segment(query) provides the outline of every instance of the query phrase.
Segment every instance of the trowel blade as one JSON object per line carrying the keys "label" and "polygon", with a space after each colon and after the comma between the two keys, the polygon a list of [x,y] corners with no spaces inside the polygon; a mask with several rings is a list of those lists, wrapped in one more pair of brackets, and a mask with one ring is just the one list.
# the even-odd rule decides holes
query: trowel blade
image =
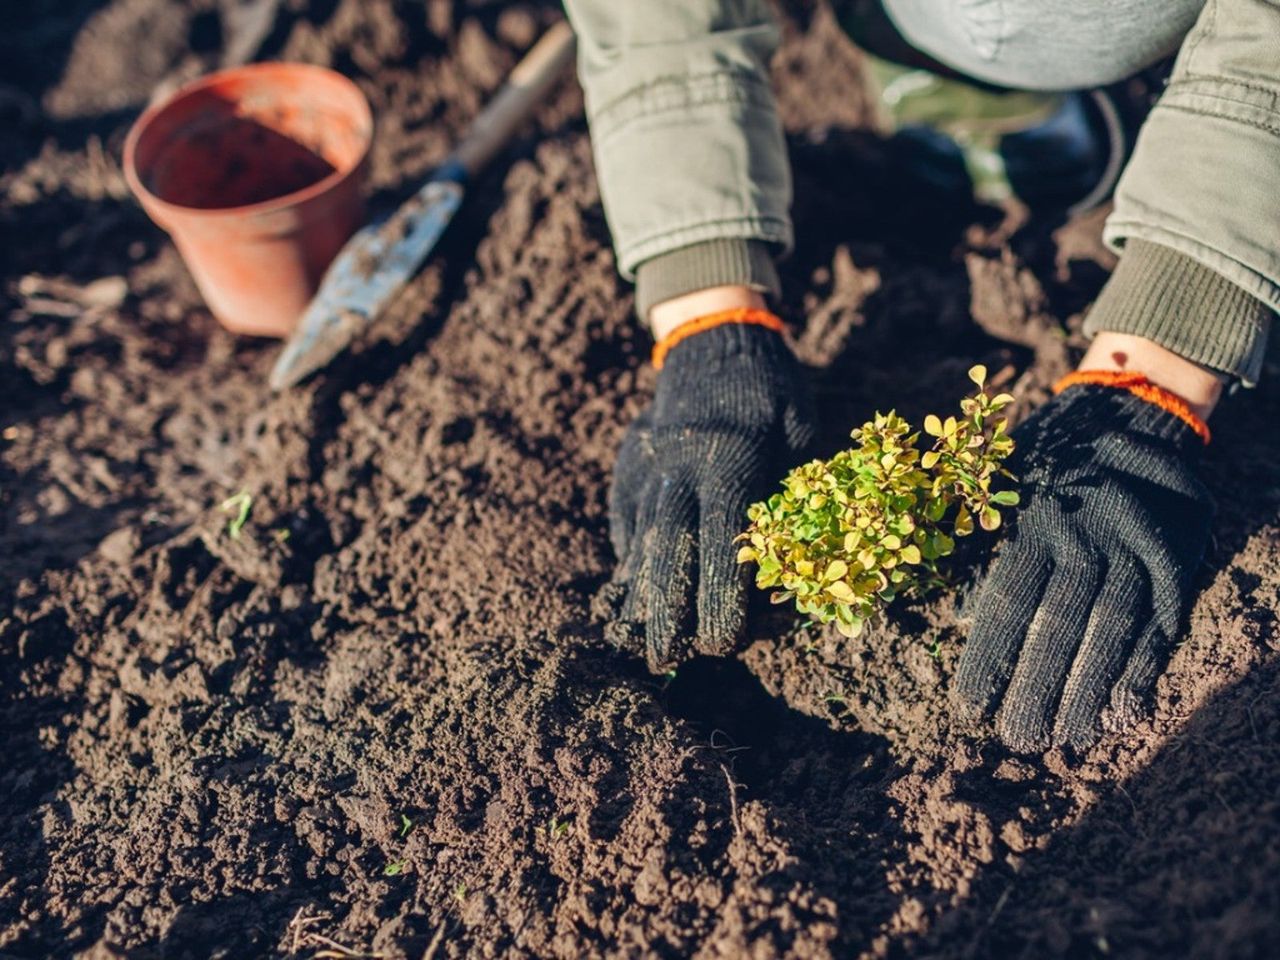
{"label": "trowel blade", "polygon": [[414,274],[444,232],[461,203],[464,191],[460,183],[449,180],[432,180],[384,221],[366,226],[353,235],[330,265],[316,294],[286,344],[270,375],[271,389],[280,390],[293,385],[323,367],[340,354],[402,288]]}

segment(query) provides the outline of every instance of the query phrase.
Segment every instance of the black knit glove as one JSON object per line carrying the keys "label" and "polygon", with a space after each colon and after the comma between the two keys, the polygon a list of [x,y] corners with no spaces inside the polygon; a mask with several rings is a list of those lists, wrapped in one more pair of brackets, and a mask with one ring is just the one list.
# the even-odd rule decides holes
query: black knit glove
{"label": "black knit glove", "polygon": [[613,619],[607,634],[616,645],[644,653],[655,673],[695,652],[720,655],[730,652],[744,636],[746,597],[750,571],[737,563],[734,537],[745,528],[747,506],[761,497],[801,458],[813,432],[803,401],[798,364],[779,334],[757,325],[726,324],[694,335],[672,347],[659,376],[653,405],[631,425],[620,448],[610,493],[610,535],[620,564],[606,593]]}
{"label": "black knit glove", "polygon": [[1013,433],[1018,445],[1009,465],[1021,482],[1022,506],[989,575],[981,585],[973,606],[971,636],[961,657],[953,691],[964,714],[995,717],[997,734],[1013,750],[1032,751],[1066,743],[1078,748],[1094,743],[1102,727],[1117,729],[1139,717],[1189,610],[1194,573],[1207,545],[1213,505],[1193,466],[1204,443],[1181,418],[1122,389],[1078,384],[1053,398]]}

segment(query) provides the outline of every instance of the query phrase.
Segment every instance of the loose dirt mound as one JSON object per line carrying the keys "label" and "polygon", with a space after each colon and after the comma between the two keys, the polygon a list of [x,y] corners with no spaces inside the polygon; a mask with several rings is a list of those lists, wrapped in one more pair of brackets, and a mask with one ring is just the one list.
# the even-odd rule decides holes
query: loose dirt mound
{"label": "loose dirt mound", "polygon": [[[117,161],[124,128],[150,91],[215,65],[236,37],[224,2],[28,3],[2,42],[0,248],[4,257],[0,469],[0,695],[6,754],[0,781],[0,953],[6,956],[189,957],[364,951],[392,957],[555,956],[1266,956],[1280,937],[1280,394],[1274,362],[1264,387],[1223,405],[1206,470],[1221,509],[1199,603],[1147,723],[1078,757],[1017,758],[949,721],[944,693],[963,639],[953,598],[900,607],[888,625],[855,642],[795,628],[756,641],[738,660],[692,663],[663,679],[605,648],[590,600],[610,571],[604,498],[615,445],[653,386],[627,290],[616,280],[576,89],[566,89],[483,182],[440,253],[360,346],[312,384],[278,398],[263,389],[275,346],[231,338],[206,316],[172,248],[126,196]],[[821,14],[792,21],[776,73],[796,166],[799,248],[785,269],[797,341],[822,403],[828,450],[877,406],[917,416],[962,394],[969,365],[984,361],[1030,409],[1079,345],[1080,315],[1106,275],[1097,218],[1055,235],[988,211],[956,209],[900,181],[886,146],[862,130],[856,56]],[[262,51],[337,66],[361,82],[380,117],[372,185],[383,203],[412,189],[555,10],[484,3],[302,0],[284,5]],[[242,536],[232,539],[218,504],[242,489],[254,499]]]}

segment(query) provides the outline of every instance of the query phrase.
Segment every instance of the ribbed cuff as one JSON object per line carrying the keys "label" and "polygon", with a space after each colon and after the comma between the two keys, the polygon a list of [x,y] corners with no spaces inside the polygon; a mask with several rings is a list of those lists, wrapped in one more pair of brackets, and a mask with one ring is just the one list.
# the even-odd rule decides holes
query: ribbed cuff
{"label": "ribbed cuff", "polygon": [[644,261],[636,269],[636,310],[642,321],[647,320],[649,309],[654,305],[682,295],[717,286],[744,285],[777,299],[780,291],[780,283],[770,246],[759,240],[726,238],[696,243]]}
{"label": "ribbed cuff", "polygon": [[1119,263],[1087,317],[1083,330],[1090,336],[1105,331],[1129,334],[1149,339],[1189,360],[1240,380],[1246,386],[1253,386],[1260,375],[1273,311],[1263,302],[1212,269],[1183,254],[1157,243],[1131,238],[1125,244]]}

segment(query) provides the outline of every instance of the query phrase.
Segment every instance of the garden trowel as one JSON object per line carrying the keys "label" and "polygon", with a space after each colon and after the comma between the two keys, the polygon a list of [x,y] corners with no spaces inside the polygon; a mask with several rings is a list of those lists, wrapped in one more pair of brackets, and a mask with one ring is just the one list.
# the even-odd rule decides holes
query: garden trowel
{"label": "garden trowel", "polygon": [[504,147],[519,126],[530,116],[572,61],[575,44],[571,27],[564,21],[551,28],[518,64],[502,89],[478,116],[466,137],[416,194],[385,219],[362,227],[345,245],[329,267],[316,294],[288,340],[270,375],[270,386],[276,391],[293,385],[328,364],[367,326],[412,277],[439,239],[463,200],[466,184]]}

